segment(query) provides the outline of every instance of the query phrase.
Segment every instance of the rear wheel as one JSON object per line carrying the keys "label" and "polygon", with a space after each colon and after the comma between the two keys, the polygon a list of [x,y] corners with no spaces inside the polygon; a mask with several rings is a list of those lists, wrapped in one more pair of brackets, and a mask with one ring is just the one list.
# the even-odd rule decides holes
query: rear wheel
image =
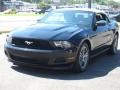
{"label": "rear wheel", "polygon": [[81,72],[85,71],[89,61],[89,56],[90,52],[89,47],[87,43],[83,43],[80,48],[79,53],[77,56],[76,62],[75,63],[73,67],[73,71],[76,72]]}
{"label": "rear wheel", "polygon": [[115,35],[112,45],[111,44],[109,53],[115,55],[117,53],[118,43],[118,35]]}

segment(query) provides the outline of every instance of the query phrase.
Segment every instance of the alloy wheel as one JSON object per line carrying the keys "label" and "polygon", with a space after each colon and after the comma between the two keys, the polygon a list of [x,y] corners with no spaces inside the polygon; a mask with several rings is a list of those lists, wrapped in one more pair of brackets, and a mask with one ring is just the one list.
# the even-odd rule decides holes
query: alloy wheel
{"label": "alloy wheel", "polygon": [[85,43],[81,48],[79,55],[79,63],[81,68],[84,69],[85,69],[88,63],[89,59],[89,49],[87,45]]}
{"label": "alloy wheel", "polygon": [[118,36],[116,35],[114,40],[113,47],[115,54],[117,52],[118,44]]}

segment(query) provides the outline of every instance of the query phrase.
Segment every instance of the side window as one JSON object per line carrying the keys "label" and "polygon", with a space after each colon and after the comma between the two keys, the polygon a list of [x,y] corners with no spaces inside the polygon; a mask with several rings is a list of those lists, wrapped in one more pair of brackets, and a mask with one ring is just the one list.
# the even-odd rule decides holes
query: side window
{"label": "side window", "polygon": [[96,21],[104,20],[103,19],[103,18],[101,14],[96,14]]}
{"label": "side window", "polygon": [[102,20],[104,20],[108,23],[110,23],[110,21],[106,15],[102,13],[98,14],[96,14],[96,19],[97,21]]}
{"label": "side window", "polygon": [[105,17],[105,21],[106,19],[107,23],[110,23],[110,21],[106,15],[104,15]]}
{"label": "side window", "polygon": [[110,23],[110,22],[108,18],[105,14],[101,13],[97,13],[99,14],[96,14],[96,21],[104,20],[108,23]]}

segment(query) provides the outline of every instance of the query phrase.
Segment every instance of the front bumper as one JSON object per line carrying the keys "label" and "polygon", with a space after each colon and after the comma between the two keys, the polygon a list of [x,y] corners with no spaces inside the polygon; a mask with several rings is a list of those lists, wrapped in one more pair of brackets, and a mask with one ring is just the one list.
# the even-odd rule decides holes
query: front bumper
{"label": "front bumper", "polygon": [[68,51],[62,50],[41,50],[33,49],[23,48],[15,47],[11,45],[5,44],[5,53],[7,56],[9,60],[10,61],[14,63],[15,64],[20,65],[24,65],[29,66],[42,68],[53,69],[68,69],[72,67],[74,62],[75,62],[75,54],[76,56],[75,52],[73,52],[70,50],[71,51],[67,50]]}

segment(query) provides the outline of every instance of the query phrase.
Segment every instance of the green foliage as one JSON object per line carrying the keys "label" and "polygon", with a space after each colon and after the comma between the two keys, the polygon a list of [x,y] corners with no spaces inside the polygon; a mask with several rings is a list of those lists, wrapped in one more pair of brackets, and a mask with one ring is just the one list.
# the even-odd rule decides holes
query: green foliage
{"label": "green foliage", "polygon": [[5,14],[16,14],[16,12],[17,14],[16,9],[11,9],[7,11],[6,10]]}
{"label": "green foliage", "polygon": [[112,0],[110,0],[109,2],[108,0],[108,5],[112,6],[114,8],[120,8],[120,2],[116,2]]}
{"label": "green foliage", "polygon": [[120,2],[117,2],[113,0],[94,0],[93,3],[96,3],[102,5],[106,5],[110,6],[114,8],[120,8]]}
{"label": "green foliage", "polygon": [[26,2],[31,2],[31,0],[20,0]]}
{"label": "green foliage", "polygon": [[44,2],[48,4],[52,4],[52,0],[44,0]]}
{"label": "green foliage", "polygon": [[[102,5],[108,5],[113,7],[114,8],[120,8],[120,2],[115,2],[115,0],[92,0],[92,3],[96,3]],[[60,4],[62,5],[66,5],[79,4],[87,3],[89,1],[87,0],[60,0]],[[39,8],[43,7],[42,8],[47,6],[46,5],[45,3],[49,4],[51,4],[53,0],[22,0],[22,1],[35,3],[39,3],[38,7],[41,7]],[[44,3],[43,3],[43,2],[44,2]]]}
{"label": "green foliage", "polygon": [[51,7],[47,4],[43,2],[41,2],[38,4],[38,8],[43,9],[47,9]]}
{"label": "green foliage", "polygon": [[60,4],[65,5],[78,4],[88,2],[85,0],[60,0]]}
{"label": "green foliage", "polygon": [[48,4],[52,3],[52,0],[21,0],[21,1],[34,3],[44,2]]}
{"label": "green foliage", "polygon": [[108,0],[94,0],[93,3],[96,3],[102,5],[107,5],[108,4]]}

